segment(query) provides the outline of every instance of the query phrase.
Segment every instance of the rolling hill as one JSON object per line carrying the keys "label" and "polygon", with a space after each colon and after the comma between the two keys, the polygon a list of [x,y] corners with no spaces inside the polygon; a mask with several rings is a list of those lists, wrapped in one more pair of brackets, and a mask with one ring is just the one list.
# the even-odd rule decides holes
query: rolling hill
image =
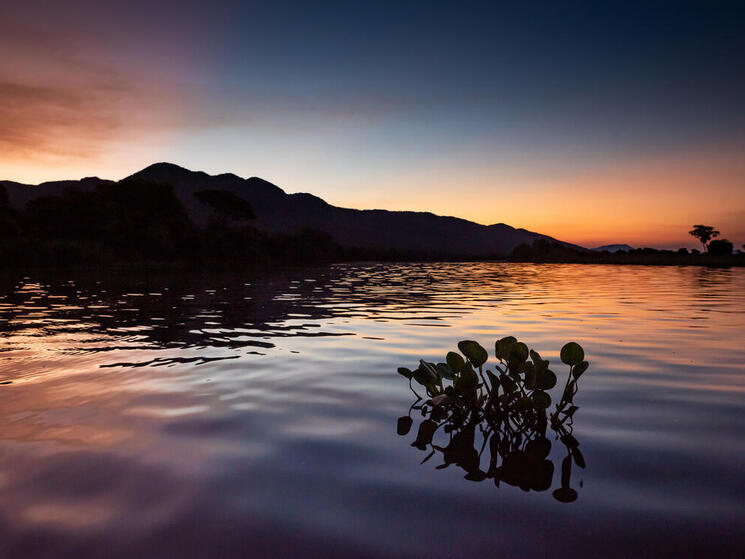
{"label": "rolling hill", "polygon": [[[245,179],[233,174],[209,175],[203,172],[192,171],[170,163],[155,163],[118,182],[91,177],[76,181],[47,182],[37,185],[28,185],[0,180],[10,209],[20,213],[33,200],[45,197],[58,197],[72,189],[85,192],[118,184],[125,187],[130,183],[171,185],[187,216],[197,229],[204,229],[217,220],[236,226],[249,225],[268,235],[294,235],[306,230],[322,231],[343,247],[450,258],[495,258],[508,256],[516,246],[540,239],[557,242],[550,237],[501,223],[487,226],[454,217],[440,216],[426,212],[348,209],[334,206],[311,194],[304,193],[288,194],[277,186],[257,177]],[[562,244],[580,250],[586,250],[563,242]]]}

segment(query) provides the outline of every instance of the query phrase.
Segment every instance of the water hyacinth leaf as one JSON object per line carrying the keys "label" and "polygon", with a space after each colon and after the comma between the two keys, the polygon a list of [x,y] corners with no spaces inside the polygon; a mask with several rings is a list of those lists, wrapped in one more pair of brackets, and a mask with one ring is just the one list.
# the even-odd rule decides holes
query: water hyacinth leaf
{"label": "water hyacinth leaf", "polygon": [[465,367],[465,361],[461,355],[453,351],[447,353],[446,359],[447,363],[454,371],[459,372]]}
{"label": "water hyacinth leaf", "polygon": [[464,340],[459,342],[458,343],[458,348],[468,359],[475,367],[479,367],[487,361],[488,355],[485,349],[477,342],[470,340]]}
{"label": "water hyacinth leaf", "polygon": [[413,371],[413,378],[420,384],[429,388],[441,384],[440,378],[433,365],[420,360],[420,366],[417,370]]}
{"label": "water hyacinth leaf", "polygon": [[540,390],[536,390],[532,395],[532,399],[534,404],[536,408],[546,410],[551,404],[551,398],[549,394]]}
{"label": "water hyacinth leaf", "polygon": [[519,364],[518,366],[514,367],[514,369],[521,374],[524,375],[528,374],[530,372],[535,372],[536,368],[534,364],[530,361],[526,361]]}
{"label": "water hyacinth leaf", "polygon": [[539,353],[536,351],[531,349],[529,352],[530,357],[534,364],[536,364],[542,362],[543,360]]}
{"label": "water hyacinth leaf", "polygon": [[571,366],[579,365],[584,359],[584,351],[582,347],[575,342],[569,342],[563,346],[560,352],[560,357],[562,362],[568,365],[573,365]]}
{"label": "water hyacinth leaf", "polygon": [[495,349],[496,357],[504,361],[508,360],[509,358],[512,347],[517,341],[516,337],[510,336],[502,338],[495,343]]}
{"label": "water hyacinth leaf", "polygon": [[427,370],[421,367],[413,371],[413,378],[416,382],[425,387],[431,384],[431,376]]}
{"label": "water hyacinth leaf", "polygon": [[526,361],[529,354],[529,350],[526,344],[521,342],[517,342],[512,345],[510,352],[509,360],[518,363],[522,363]]}
{"label": "water hyacinth leaf", "polygon": [[409,369],[404,367],[399,367],[397,370],[399,374],[410,380],[413,376],[413,372]]}
{"label": "water hyacinth leaf", "polygon": [[453,380],[455,376],[455,372],[448,364],[444,363],[438,363],[436,366],[436,370],[440,377],[450,380]]}
{"label": "water hyacinth leaf", "polygon": [[429,374],[432,380],[431,383],[436,384],[441,384],[441,378],[436,366],[432,363],[427,362],[423,360],[420,360],[420,368],[424,368]]}
{"label": "water hyacinth leaf", "polygon": [[403,416],[398,419],[397,426],[397,434],[403,436],[407,435],[409,432],[413,423],[413,419],[409,415]]}
{"label": "water hyacinth leaf", "polygon": [[425,368],[432,374],[436,377],[439,376],[437,372],[436,367],[433,363],[427,362],[423,360],[420,360],[420,367],[424,367]]}
{"label": "water hyacinth leaf", "polygon": [[572,374],[575,379],[577,379],[588,369],[589,365],[588,361],[583,361],[577,365],[572,371]]}
{"label": "water hyacinth leaf", "polygon": [[557,379],[556,374],[549,370],[547,370],[541,374],[539,380],[539,387],[543,390],[550,390],[557,384]]}
{"label": "water hyacinth leaf", "polygon": [[551,363],[547,360],[542,360],[533,363],[534,368],[538,374],[548,370],[549,368],[549,363]]}
{"label": "water hyacinth leaf", "polygon": [[528,375],[526,375],[525,384],[525,388],[529,390],[534,390],[538,388],[538,384],[537,379],[535,373]]}
{"label": "water hyacinth leaf", "polygon": [[470,365],[467,365],[456,379],[455,384],[456,389],[464,393],[469,392],[475,389],[479,382],[479,379],[476,373]]}

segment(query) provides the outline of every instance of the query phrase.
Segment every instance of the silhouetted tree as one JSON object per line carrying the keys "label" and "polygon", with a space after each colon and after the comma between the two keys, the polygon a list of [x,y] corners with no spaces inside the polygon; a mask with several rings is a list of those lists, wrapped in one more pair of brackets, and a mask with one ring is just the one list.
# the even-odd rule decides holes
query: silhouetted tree
{"label": "silhouetted tree", "polygon": [[728,256],[732,254],[734,246],[732,242],[731,242],[726,239],[718,239],[710,242],[709,247],[709,254],[713,255],[722,256]]}
{"label": "silhouetted tree", "polygon": [[704,248],[708,253],[708,244],[710,240],[718,236],[721,233],[713,227],[699,224],[700,225],[694,225],[692,230],[688,233],[697,238],[703,243]]}

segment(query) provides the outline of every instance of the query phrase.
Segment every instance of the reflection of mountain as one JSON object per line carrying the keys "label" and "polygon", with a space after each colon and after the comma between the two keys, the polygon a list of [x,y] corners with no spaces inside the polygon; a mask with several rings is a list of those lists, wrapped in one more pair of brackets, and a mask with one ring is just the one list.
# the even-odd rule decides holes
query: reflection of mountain
{"label": "reflection of mountain", "polygon": [[[423,212],[398,212],[382,210],[357,210],[336,207],[313,195],[304,193],[288,194],[275,185],[256,177],[244,179],[232,174],[210,175],[185,169],[172,164],[157,163],[123,180],[133,183],[159,183],[172,185],[190,220],[201,230],[217,217],[230,223],[244,225],[248,223],[268,234],[295,234],[308,229],[326,232],[341,246],[379,251],[396,251],[403,254],[424,254],[446,257],[473,257],[506,256],[518,245],[549,237],[521,229],[516,229],[503,223],[486,226],[453,217],[445,217]],[[92,191],[98,186],[116,184],[97,178],[89,178],[79,181],[59,181],[32,186],[0,181],[6,192],[10,206],[15,211],[22,211],[31,200],[47,196],[59,196],[72,187],[84,191]]]}
{"label": "reflection of mountain", "polygon": [[[327,319],[372,316],[379,320],[403,315],[424,320],[422,306],[435,297],[466,288],[458,280],[444,281],[452,274],[424,265],[397,266],[393,265],[344,265],[233,274],[217,271],[206,274],[179,272],[77,275],[74,282],[56,274],[35,280],[0,276],[0,335],[22,340],[79,334],[83,325],[90,336],[80,340],[80,352],[104,352],[120,349],[162,349],[175,350],[164,359],[109,363],[133,366],[189,361],[201,364],[214,358],[233,358],[244,352],[268,353],[283,337],[317,337],[353,335],[348,329],[329,331],[319,324]],[[442,301],[434,321],[454,312]],[[432,285],[431,274],[443,279]],[[10,344],[0,351],[20,348]]]}
{"label": "reflection of mountain", "polygon": [[[332,312],[314,304],[330,297],[329,292],[338,278],[336,273],[320,273],[311,281],[295,281],[292,276],[280,272],[250,280],[243,276],[216,273],[207,277],[195,274],[174,276],[169,274],[128,276],[117,275],[78,277],[74,283],[54,277],[41,284],[24,280],[17,284],[5,284],[0,289],[0,299],[6,304],[0,308],[0,333],[12,335],[27,332],[34,336],[75,335],[85,323],[86,331],[96,336],[85,344],[85,352],[109,351],[116,348],[136,349],[174,349],[207,348],[234,350],[244,348],[264,352],[276,345],[266,339],[287,336],[326,336],[335,334],[320,331],[310,321],[334,316]],[[199,362],[212,360],[199,356]],[[235,357],[237,353],[229,352],[226,356]],[[294,293],[301,297],[302,301],[295,300]],[[125,363],[134,366],[148,363]]]}

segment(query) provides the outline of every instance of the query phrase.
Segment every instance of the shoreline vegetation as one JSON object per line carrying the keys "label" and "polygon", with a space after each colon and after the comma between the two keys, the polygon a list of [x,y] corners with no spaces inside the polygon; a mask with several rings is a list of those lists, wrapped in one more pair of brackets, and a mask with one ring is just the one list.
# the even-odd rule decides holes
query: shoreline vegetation
{"label": "shoreline vegetation", "polygon": [[210,235],[190,251],[144,252],[130,251],[126,254],[119,254],[103,243],[61,239],[47,241],[36,239],[0,239],[0,258],[3,270],[14,271],[58,269],[63,270],[77,269],[160,268],[190,269],[207,267],[217,270],[261,268],[271,266],[327,264],[357,262],[496,262],[563,264],[730,267],[745,267],[745,253],[728,255],[692,254],[681,254],[676,251],[645,248],[622,252],[563,252],[560,246],[548,251],[528,246],[518,246],[511,256],[476,257],[458,257],[428,253],[410,253],[403,251],[380,251],[342,247],[320,232],[310,230],[297,235],[268,236],[256,231],[233,232],[233,240],[239,239],[243,250],[235,250],[236,246],[214,245],[214,238]]}
{"label": "shoreline vegetation", "polygon": [[650,248],[642,248],[625,251],[576,251],[556,243],[549,243],[539,240],[530,245],[519,245],[507,260],[514,262],[553,263],[606,264],[629,265],[661,265],[684,266],[745,266],[745,253],[718,254],[710,252],[689,251],[685,249],[673,250],[662,250]]}
{"label": "shoreline vegetation", "polygon": [[551,263],[729,266],[745,266],[745,253],[732,253],[732,244],[728,242],[730,255],[712,250],[724,240],[703,243],[708,252],[655,250],[648,248],[614,252],[590,250],[545,238],[517,245],[510,251],[475,256],[446,249],[430,250],[362,248],[341,244],[327,231],[310,228],[281,233],[264,231],[256,226],[254,211],[250,203],[227,191],[207,190],[198,192],[198,198],[214,210],[206,225],[196,225],[171,184],[129,179],[121,182],[101,185],[93,189],[69,188],[57,195],[39,197],[29,201],[20,209],[11,205],[4,189],[0,188],[0,262],[5,270],[142,267],[208,267],[216,269],[250,268],[280,265],[370,261],[450,261],[497,261]]}

